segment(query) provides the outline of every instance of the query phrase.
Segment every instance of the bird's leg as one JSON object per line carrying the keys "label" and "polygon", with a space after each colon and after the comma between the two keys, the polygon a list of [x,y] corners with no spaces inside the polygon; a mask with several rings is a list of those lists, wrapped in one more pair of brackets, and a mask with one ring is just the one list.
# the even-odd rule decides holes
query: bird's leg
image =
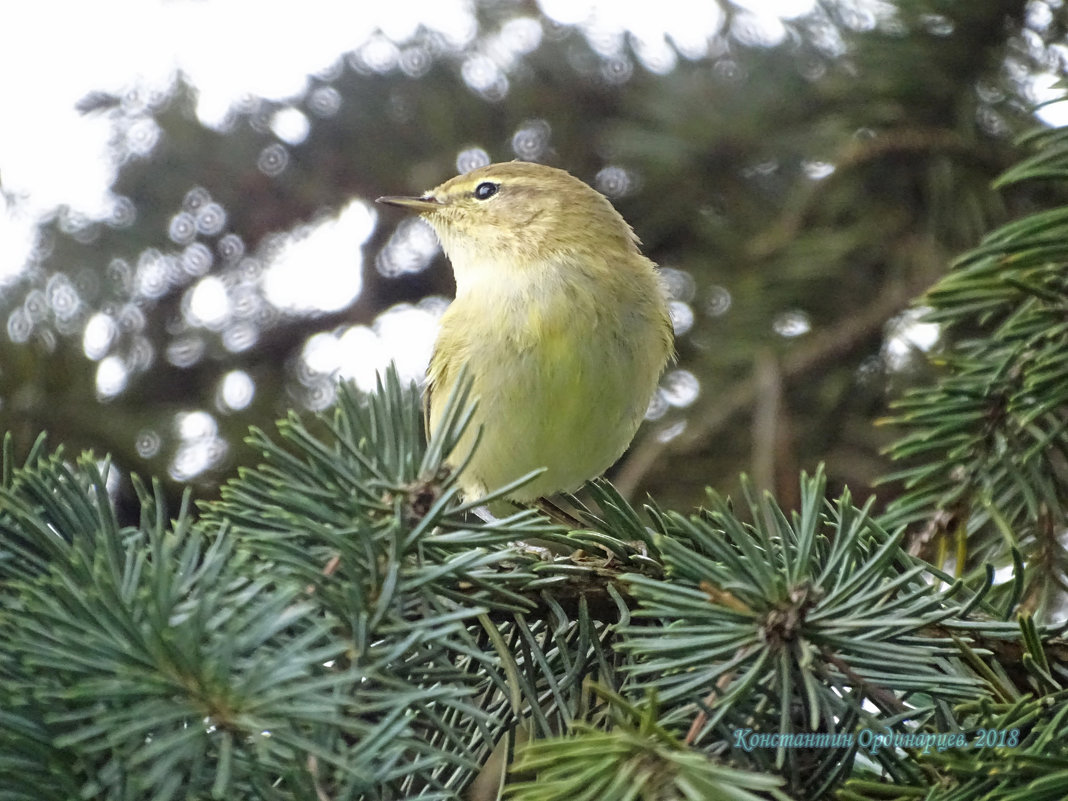
{"label": "bird's leg", "polygon": [[[524,540],[517,540],[512,544],[524,550],[536,553],[542,559],[551,562],[555,554],[552,549],[538,543]],[[471,512],[477,517],[485,523],[492,524],[502,520],[494,514],[490,509],[488,505],[482,505],[472,508]],[[526,508],[518,504],[514,504],[520,508]]]}
{"label": "bird's leg", "polygon": [[576,517],[548,498],[546,497],[540,497],[531,504],[533,506],[555,522],[565,526],[570,530],[581,529],[586,526]]}
{"label": "bird's leg", "polygon": [[473,514],[485,523],[491,523],[498,522],[500,519],[491,512],[488,505],[480,505],[471,510]]}

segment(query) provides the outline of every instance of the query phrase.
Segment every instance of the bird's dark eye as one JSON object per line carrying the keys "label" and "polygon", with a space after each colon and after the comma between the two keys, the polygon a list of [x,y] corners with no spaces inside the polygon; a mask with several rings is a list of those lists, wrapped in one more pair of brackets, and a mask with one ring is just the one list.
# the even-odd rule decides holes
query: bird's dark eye
{"label": "bird's dark eye", "polygon": [[477,185],[473,193],[475,198],[481,200],[485,200],[496,194],[499,188],[499,184],[487,181]]}

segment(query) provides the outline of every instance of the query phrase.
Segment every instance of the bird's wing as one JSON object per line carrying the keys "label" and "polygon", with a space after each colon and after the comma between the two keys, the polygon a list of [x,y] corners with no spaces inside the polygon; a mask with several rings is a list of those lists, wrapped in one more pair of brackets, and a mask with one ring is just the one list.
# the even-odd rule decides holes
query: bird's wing
{"label": "bird's wing", "polygon": [[446,399],[451,385],[452,373],[448,360],[443,357],[440,346],[435,346],[426,373],[423,400],[423,414],[425,433],[428,440],[431,433],[432,405],[436,399],[435,392],[444,392]]}

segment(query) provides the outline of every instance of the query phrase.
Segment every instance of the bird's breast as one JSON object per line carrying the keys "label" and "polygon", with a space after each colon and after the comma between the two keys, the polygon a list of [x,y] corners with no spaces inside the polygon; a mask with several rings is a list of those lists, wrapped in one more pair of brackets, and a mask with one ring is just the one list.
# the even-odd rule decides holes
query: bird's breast
{"label": "bird's breast", "polygon": [[638,262],[614,265],[588,260],[502,266],[480,261],[454,264],[458,295],[443,317],[428,377],[431,385],[430,420],[432,431],[461,367],[466,367],[478,404],[470,430],[453,454],[458,464],[473,444],[476,430],[481,429],[480,443],[464,473],[468,494],[502,485],[540,466],[549,470],[524,490],[531,497],[575,488],[584,480],[603,472],[626,448],[643,417],[670,352],[670,330],[663,296],[652,264],[640,257]]}

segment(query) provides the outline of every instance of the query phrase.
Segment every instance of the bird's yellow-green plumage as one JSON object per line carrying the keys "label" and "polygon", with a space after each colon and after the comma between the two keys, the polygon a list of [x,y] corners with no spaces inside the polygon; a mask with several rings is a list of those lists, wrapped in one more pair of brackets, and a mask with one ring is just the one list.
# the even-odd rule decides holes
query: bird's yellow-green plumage
{"label": "bird's yellow-green plumage", "polygon": [[655,265],[641,254],[633,231],[604,196],[563,170],[533,163],[511,162],[485,166],[454,178],[418,198],[388,197],[380,201],[417,210],[436,231],[455,271],[456,298],[444,314],[427,376],[429,429],[433,433],[462,366],[466,365],[478,403],[473,424],[452,455],[451,464],[464,462],[481,427],[480,443],[459,480],[466,495],[475,498],[542,466],[546,471],[511,495],[515,501],[528,501],[560,491],[569,491],[606,470],[626,450],[643,418],[674,345],[666,300]]}

